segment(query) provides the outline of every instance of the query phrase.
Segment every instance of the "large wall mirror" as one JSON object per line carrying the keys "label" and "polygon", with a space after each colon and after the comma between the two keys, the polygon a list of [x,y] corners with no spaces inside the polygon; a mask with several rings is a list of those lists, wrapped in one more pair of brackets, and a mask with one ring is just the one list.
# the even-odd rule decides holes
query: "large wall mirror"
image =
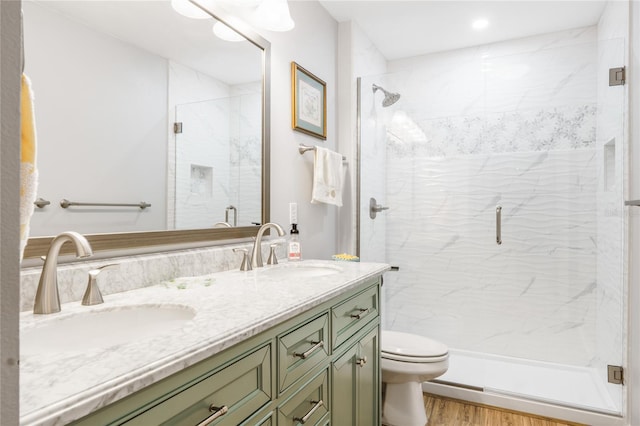
{"label": "large wall mirror", "polygon": [[25,258],[44,255],[53,235],[70,230],[86,234],[95,251],[195,243],[255,235],[256,226],[269,220],[269,42],[250,31],[239,29],[244,38],[236,43],[217,38],[211,29],[218,19],[226,21],[224,11],[209,10],[209,19],[191,19],[176,12],[169,1],[82,1],[23,0],[25,61],[25,73],[32,81],[38,142],[39,197],[44,201],[34,211]]}

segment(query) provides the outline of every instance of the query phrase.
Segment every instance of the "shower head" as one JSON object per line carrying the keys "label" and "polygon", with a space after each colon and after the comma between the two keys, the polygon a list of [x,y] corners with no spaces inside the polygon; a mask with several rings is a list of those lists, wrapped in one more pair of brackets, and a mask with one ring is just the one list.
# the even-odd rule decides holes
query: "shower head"
{"label": "shower head", "polygon": [[373,83],[372,88],[374,94],[377,90],[381,90],[384,94],[384,98],[382,104],[383,107],[388,107],[392,105],[398,101],[400,99],[401,95],[397,93],[391,93],[387,91],[383,88]]}

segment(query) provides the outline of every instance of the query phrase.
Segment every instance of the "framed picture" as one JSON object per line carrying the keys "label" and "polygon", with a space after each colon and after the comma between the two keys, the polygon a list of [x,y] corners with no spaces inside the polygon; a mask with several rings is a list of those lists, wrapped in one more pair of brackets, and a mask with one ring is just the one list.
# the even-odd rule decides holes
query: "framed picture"
{"label": "framed picture", "polygon": [[326,83],[293,61],[291,64],[292,84],[292,125],[293,129],[326,140]]}

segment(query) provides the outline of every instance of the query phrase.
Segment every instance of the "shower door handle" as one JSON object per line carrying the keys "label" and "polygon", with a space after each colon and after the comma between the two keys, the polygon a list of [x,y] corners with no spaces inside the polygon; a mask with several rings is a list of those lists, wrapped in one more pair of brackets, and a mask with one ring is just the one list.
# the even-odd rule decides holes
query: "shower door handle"
{"label": "shower door handle", "polygon": [[502,244],[501,231],[501,215],[502,207],[497,205],[496,210],[496,242],[499,246],[500,245]]}

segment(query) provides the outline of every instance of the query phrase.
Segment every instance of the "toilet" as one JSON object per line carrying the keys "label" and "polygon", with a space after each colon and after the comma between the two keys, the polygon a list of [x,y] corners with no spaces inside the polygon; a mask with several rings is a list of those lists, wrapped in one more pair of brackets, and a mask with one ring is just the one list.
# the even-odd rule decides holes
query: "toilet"
{"label": "toilet", "polygon": [[381,361],[382,379],[384,392],[382,414],[382,424],[386,426],[426,426],[427,420],[423,399],[422,382],[431,380],[445,373],[448,368],[448,347],[440,342],[420,336],[407,333],[383,330],[381,336]]}

